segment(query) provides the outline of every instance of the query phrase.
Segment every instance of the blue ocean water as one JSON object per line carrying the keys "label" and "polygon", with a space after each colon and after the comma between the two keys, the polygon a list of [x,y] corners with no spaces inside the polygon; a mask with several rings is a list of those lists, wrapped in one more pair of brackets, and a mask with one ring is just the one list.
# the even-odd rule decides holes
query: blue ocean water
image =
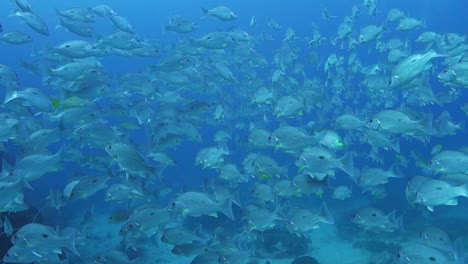
{"label": "blue ocean water", "polygon": [[[9,199],[0,199],[2,222],[12,221],[13,234],[2,234],[2,256],[9,250],[33,253],[29,262],[5,258],[8,263],[290,263],[302,256],[314,257],[319,263],[463,263],[468,239],[468,164],[466,123],[467,109],[466,3],[462,1],[293,1],[286,3],[267,1],[144,1],[48,1],[30,1],[33,11],[48,26],[49,36],[40,35],[15,14],[20,9],[14,0],[0,3],[0,21],[4,33],[18,31],[32,36],[32,41],[21,45],[0,43],[0,62],[16,74],[1,71],[2,117],[1,132],[2,154],[1,193]],[[91,37],[84,37],[56,25],[61,16],[56,12],[78,7],[93,17]],[[77,50],[99,50],[78,59],[61,53],[57,46],[70,40],[86,40],[90,45]],[[182,18],[197,25],[191,33],[179,33],[167,30],[165,26]],[[58,135],[38,147],[29,139],[40,129],[52,129]],[[46,232],[66,242],[48,246],[42,230],[21,228],[33,222],[51,228]],[[211,9],[222,5],[235,12],[236,18],[220,19],[220,10],[204,16],[201,8]],[[337,126],[336,119],[345,114],[354,116],[363,123],[354,128],[349,125]],[[362,28],[373,24],[380,32],[368,42],[361,42]],[[397,30],[399,23],[410,16],[422,24],[408,31]],[[416,72],[409,83],[394,87],[388,82],[408,72]],[[31,87],[38,88],[49,98],[34,105],[34,97],[24,91]],[[78,72],[64,77],[58,68],[71,63],[80,63]],[[126,32],[111,22],[114,16],[122,17],[135,32]],[[462,65],[448,82],[437,76],[454,65]],[[102,3],[114,11],[102,16],[88,10]],[[173,228],[180,228],[175,241],[166,242],[162,237]],[[391,9],[402,10],[402,17],[396,21],[386,20]],[[423,43],[416,40],[423,32],[434,32],[434,39]],[[62,200],[60,204],[51,204],[51,188],[57,191]],[[263,101],[256,97],[261,87],[272,93]],[[348,23],[350,30],[348,35],[339,38],[339,27]],[[143,56],[135,50],[147,47],[158,54]],[[389,53],[394,49],[405,54],[392,62]],[[234,220],[230,219],[225,204],[232,200]],[[425,185],[412,185],[417,176],[424,176]],[[68,244],[73,239],[80,256],[72,253]],[[105,181],[101,187],[87,182],[90,178]],[[72,108],[86,113],[63,117]],[[377,131],[382,138],[372,141],[370,131]],[[351,191],[351,197],[337,191],[339,186]],[[70,98],[80,98],[88,103],[72,104]],[[117,32],[124,41],[106,38]],[[290,96],[297,101],[285,104],[280,100]],[[267,136],[253,137],[253,131],[264,131]],[[123,199],[111,200],[109,193],[122,195]],[[228,176],[226,164],[238,169]],[[154,159],[156,153],[166,155],[164,161]],[[220,131],[227,133],[225,138],[214,140]],[[158,217],[143,214],[149,207]],[[84,198],[65,197],[72,191]],[[420,65],[431,50],[436,54]],[[14,234],[23,235],[25,244],[21,244]],[[399,150],[386,143],[399,141]],[[180,255],[173,252],[177,246],[184,247]],[[122,213],[122,221],[108,219]],[[128,191],[113,189],[121,183]],[[215,31],[219,39],[206,38]],[[412,55],[416,64],[405,62]],[[64,154],[44,161],[60,151]],[[31,73],[33,67],[40,67],[40,72]],[[38,105],[53,106],[42,111]],[[73,235],[63,231],[73,227]],[[175,61],[175,69],[166,66]],[[278,128],[288,128],[282,135]],[[351,18],[353,8],[359,12]],[[32,63],[28,70],[23,62]],[[377,128],[370,121],[381,123]]]}

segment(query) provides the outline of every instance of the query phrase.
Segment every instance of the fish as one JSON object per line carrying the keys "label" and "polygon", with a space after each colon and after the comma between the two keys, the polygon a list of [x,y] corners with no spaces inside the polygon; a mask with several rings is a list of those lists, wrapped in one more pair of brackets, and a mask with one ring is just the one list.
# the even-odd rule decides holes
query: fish
{"label": "fish", "polygon": [[271,186],[267,184],[260,183],[256,183],[251,192],[252,196],[257,199],[259,203],[264,204],[271,203],[275,203],[276,199],[275,192],[272,186]]}
{"label": "fish", "polygon": [[333,199],[344,200],[345,200],[350,198],[352,194],[352,188],[348,186],[344,185],[342,185],[334,188],[334,190],[332,196]]}
{"label": "fish", "polygon": [[35,109],[39,112],[51,112],[55,109],[52,100],[48,94],[42,90],[38,88],[27,88],[20,91],[12,91],[11,93],[7,92],[5,96],[4,103],[7,103],[13,100],[20,99],[22,102],[23,106],[30,106]]}
{"label": "fish", "polygon": [[1,22],[0,25],[0,33],[3,33],[3,28]]}
{"label": "fish", "polygon": [[210,16],[216,17],[217,18],[223,21],[229,21],[236,20],[237,18],[237,16],[232,10],[225,6],[216,6],[216,7],[209,9],[202,8],[202,11],[204,15],[203,17]]}
{"label": "fish", "polygon": [[432,157],[428,164],[428,168],[436,174],[442,174],[440,173],[448,174],[452,174],[461,173],[468,174],[468,153],[464,151],[445,150],[438,153]]}
{"label": "fish", "polygon": [[3,262],[14,263],[32,263],[36,262],[47,263],[55,264],[62,263],[57,253],[49,250],[43,250],[43,251],[35,249],[28,248],[24,248],[13,245],[8,251],[3,258]]}
{"label": "fish", "polygon": [[327,207],[326,203],[322,203],[319,213],[314,213],[307,209],[303,208],[295,207],[290,209],[287,214],[288,223],[287,224],[287,228],[290,233],[300,235],[298,236],[304,235],[313,230],[319,228],[318,224],[322,222],[328,224],[334,224],[335,222]]}
{"label": "fish", "polygon": [[32,12],[32,7],[28,0],[14,0],[16,6],[23,12]]}
{"label": "fish", "polygon": [[279,98],[276,104],[274,113],[279,117],[283,117],[290,118],[301,116],[303,115],[304,107],[303,102],[299,99],[292,96],[284,96],[280,98]]}
{"label": "fish", "polygon": [[210,250],[210,245],[204,244],[203,242],[195,241],[193,242],[185,244],[177,245],[176,245],[172,248],[171,253],[175,255],[189,257],[194,257]]}
{"label": "fish", "polygon": [[408,84],[416,78],[422,73],[430,69],[433,65],[431,62],[432,59],[443,56],[433,50],[429,50],[429,51],[423,54],[413,54],[407,57],[398,63],[393,69],[390,83],[390,87],[393,88],[403,87]]}
{"label": "fish", "polygon": [[421,264],[439,263],[450,264],[454,264],[463,263],[453,258],[453,256],[445,252],[427,245],[415,243],[416,244],[411,244],[405,247],[399,252],[395,255],[395,263],[400,264],[416,263]]}
{"label": "fish", "polygon": [[148,164],[145,158],[133,147],[125,143],[119,142],[108,144],[105,148],[106,151],[113,160],[116,161],[120,168],[129,173],[137,175],[143,178],[157,174],[156,173],[156,167]]}
{"label": "fish", "polygon": [[107,219],[107,220],[109,223],[118,224],[122,223],[126,221],[130,218],[131,212],[130,212],[127,210],[115,210],[114,212],[113,210]]}
{"label": "fish", "polygon": [[[33,41],[33,38],[27,34],[22,32],[17,31],[13,31],[11,32],[7,32],[3,34],[0,35],[0,41],[2,41],[6,43],[16,45],[20,45],[30,43]],[[0,33],[2,32],[1,25],[0,26]]]}
{"label": "fish", "polygon": [[319,147],[307,147],[300,153],[296,160],[296,166],[300,167],[300,171],[305,169],[311,172],[315,172],[324,174],[319,178],[323,178],[327,175],[333,175],[335,170],[335,169],[339,169],[354,178],[354,162],[351,153],[348,153],[343,156],[339,158],[336,158],[334,153]]}
{"label": "fish", "polygon": [[357,117],[353,115],[347,114],[343,114],[334,119],[333,124],[336,128],[348,130],[358,130],[363,129],[366,125],[366,121],[362,120],[361,120]]}
{"label": "fish", "polygon": [[403,178],[403,177],[396,166],[392,166],[391,168],[385,171],[380,168],[365,168],[361,171],[359,176],[356,181],[358,186],[360,186],[365,191],[371,189],[376,186],[381,185],[388,183],[390,178]]}
{"label": "fish", "polygon": [[367,231],[367,230],[375,232],[392,232],[398,229],[402,229],[402,216],[396,218],[394,210],[388,214],[386,214],[379,209],[370,207],[365,207],[360,209],[352,215],[351,221],[356,224],[360,227]]}
{"label": "fish", "polygon": [[378,39],[382,36],[381,35],[385,29],[385,26],[368,25],[362,28],[361,29],[360,34],[358,38],[359,42],[362,43],[366,43],[377,40]]}
{"label": "fish", "polygon": [[95,257],[95,259],[94,263],[104,263],[102,264],[108,263],[123,264],[127,264],[131,263],[126,253],[122,251],[118,250],[112,250],[104,253],[100,255]]}
{"label": "fish", "polygon": [[437,77],[440,81],[446,85],[451,85],[464,87],[468,87],[468,61],[462,61],[460,62],[459,62],[449,66],[437,75]]}
{"label": "fish", "polygon": [[429,226],[419,233],[419,237],[421,240],[422,244],[429,246],[433,248],[438,249],[453,255],[453,260],[458,258],[457,254],[459,253],[460,245],[461,240],[456,240],[458,241],[453,242],[447,232],[437,227],[433,226]]}
{"label": "fish", "polygon": [[401,18],[397,27],[396,26],[396,30],[403,31],[408,31],[420,28],[425,28],[426,26],[426,24],[424,20],[418,20],[414,18],[410,17],[404,17],[402,18]]}
{"label": "fish", "polygon": [[102,176],[93,176],[85,176],[78,179],[70,182],[65,188],[64,193],[66,197],[70,200],[86,199],[99,191],[108,187],[106,182],[110,180],[110,177],[106,175]]}
{"label": "fish", "polygon": [[62,252],[62,248],[66,248],[79,257],[80,255],[75,247],[75,235],[76,234],[72,233],[64,237],[62,237],[58,234],[51,228],[45,225],[34,223],[30,223],[23,226],[12,236],[11,241],[15,246],[22,248],[27,248],[31,250],[49,251],[61,254]]}
{"label": "fish", "polygon": [[202,148],[197,154],[195,158],[195,164],[200,165],[204,168],[217,168],[221,167],[224,162],[224,156],[229,155],[229,150],[227,149],[227,145],[223,145],[223,146],[217,148],[213,147],[207,148]]}
{"label": "fish", "polygon": [[132,25],[128,22],[128,20],[116,14],[111,14],[107,16],[107,17],[112,23],[115,28],[121,31],[126,32],[131,34],[135,34],[135,30]]}
{"label": "fish", "polygon": [[102,4],[89,8],[91,12],[92,12],[97,15],[103,17],[107,17],[112,15],[116,15],[116,12],[110,7],[106,5]]}
{"label": "fish", "polygon": [[96,20],[91,10],[84,8],[69,8],[71,9],[61,10],[57,10],[57,14],[60,16],[72,21],[79,21],[88,23],[93,22],[97,21]]}
{"label": "fish", "polygon": [[171,31],[184,34],[190,33],[195,31],[199,28],[198,24],[189,20],[178,17],[173,17],[169,20],[169,24],[165,26],[166,31]]}
{"label": "fish", "polygon": [[204,215],[217,216],[217,212],[224,214],[228,218],[234,221],[234,215],[232,211],[232,199],[230,198],[226,199],[225,201],[219,202],[215,200],[207,194],[199,192],[185,192],[179,196],[170,204],[169,209],[170,211],[180,213],[185,216],[191,216],[198,217]]}
{"label": "fish", "polygon": [[232,35],[230,32],[218,31],[216,32],[211,32],[198,39],[194,38],[189,38],[189,40],[192,45],[200,47],[211,50],[220,50],[228,48],[235,46],[238,42]]}
{"label": "fish", "polygon": [[93,27],[88,23],[80,21],[74,21],[62,16],[59,16],[57,23],[57,28],[64,28],[68,31],[79,36],[91,38],[92,37],[96,37],[97,35]]}
{"label": "fish", "polygon": [[[268,138],[270,146],[274,146],[275,150],[282,149],[283,151],[295,153],[296,151],[301,150],[307,146],[315,144],[319,142],[318,138],[308,134],[304,129],[298,127],[288,126],[281,126],[273,131]],[[325,134],[324,136],[321,138],[325,138]]]}
{"label": "fish", "polygon": [[49,36],[49,31],[47,26],[43,19],[38,15],[35,13],[31,11],[23,12],[25,11],[18,11],[13,14],[13,16],[21,17],[25,23],[32,29],[38,33],[43,35],[45,36]]}
{"label": "fish", "polygon": [[436,179],[429,179],[431,180],[424,181],[419,187],[416,193],[416,198],[415,202],[424,206],[430,211],[433,212],[435,206],[446,205],[454,206],[458,205],[458,197],[468,197],[468,182],[460,186],[454,186],[450,184],[445,181]]}
{"label": "fish", "polygon": [[400,20],[406,16],[405,12],[395,8],[391,8],[393,9],[390,9],[387,15],[387,21],[394,22]]}
{"label": "fish", "polygon": [[270,138],[271,132],[268,131],[263,129],[261,129],[257,128],[250,131],[248,138],[250,145],[256,148],[265,148],[269,146],[270,146],[271,136]]}
{"label": "fish", "polygon": [[174,227],[165,229],[161,237],[161,241],[167,244],[175,245],[183,245],[191,243],[206,243],[207,239],[203,237],[203,233],[200,225],[200,229],[196,230],[196,232],[187,229],[183,227]]}

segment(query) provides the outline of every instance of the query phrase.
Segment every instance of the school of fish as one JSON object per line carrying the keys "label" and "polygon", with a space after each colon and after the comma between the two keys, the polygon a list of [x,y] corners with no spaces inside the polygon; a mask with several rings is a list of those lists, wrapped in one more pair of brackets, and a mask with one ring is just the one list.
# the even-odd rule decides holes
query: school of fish
{"label": "school of fish", "polygon": [[[326,35],[312,18],[309,34],[303,35],[271,18],[267,21],[243,15],[224,5],[205,7],[192,15],[200,20],[173,15],[163,27],[170,41],[142,37],[129,20],[107,5],[73,7],[56,11],[57,28],[53,29],[27,0],[12,0],[8,22],[17,24],[21,31],[12,31],[0,20],[0,46],[35,45],[29,57],[18,60],[17,65],[0,64],[0,151],[2,159],[0,178],[0,227],[12,245],[3,257],[4,263],[168,263],[163,254],[179,257],[178,263],[198,263],[263,264],[304,255],[293,250],[302,247],[317,247],[312,234],[323,228],[335,228],[337,233],[355,245],[365,244],[367,236],[378,242],[364,248],[374,255],[372,263],[423,263],[468,264],[468,142],[465,125],[468,114],[468,43],[466,32],[431,32],[424,21],[396,8],[384,11],[377,0],[367,0],[348,11],[346,17],[334,16],[325,8],[320,23],[337,24],[334,35]],[[12,215],[34,208],[42,215],[51,215],[56,221],[38,220],[19,226],[10,220]],[[116,57],[131,66],[134,59],[140,63],[129,72],[114,74],[111,63]],[[437,143],[445,138],[459,143],[449,148]],[[51,37],[62,34],[68,36],[68,40],[57,42]],[[96,30],[104,25],[113,29],[110,33]],[[203,28],[206,21],[216,25],[211,30]],[[148,252],[159,250],[159,260]],[[105,215],[105,224],[98,222],[100,216]],[[318,257],[319,263],[334,263]],[[36,82],[24,81],[26,74]],[[375,24],[362,24],[372,18]],[[60,179],[50,183],[51,175]],[[386,245],[375,251],[378,243]],[[48,43],[35,41],[39,37]]]}

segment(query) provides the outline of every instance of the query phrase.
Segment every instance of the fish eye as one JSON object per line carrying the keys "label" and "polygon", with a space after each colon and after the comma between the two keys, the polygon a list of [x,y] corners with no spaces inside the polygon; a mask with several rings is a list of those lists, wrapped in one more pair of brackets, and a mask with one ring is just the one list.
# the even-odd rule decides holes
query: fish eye
{"label": "fish eye", "polygon": [[401,256],[399,252],[397,255],[397,258],[401,258]]}
{"label": "fish eye", "polygon": [[374,121],[371,119],[370,118],[369,123],[372,123]]}
{"label": "fish eye", "polygon": [[443,72],[443,73],[447,73],[447,72],[446,68]]}
{"label": "fish eye", "polygon": [[67,48],[68,48],[72,47],[69,45],[64,46]]}
{"label": "fish eye", "polygon": [[428,258],[429,260],[433,262],[437,261],[437,259],[436,258],[431,256],[431,257]]}
{"label": "fish eye", "polygon": [[374,213],[371,215],[374,217],[378,216]]}
{"label": "fish eye", "polygon": [[44,238],[48,238],[48,235],[46,234],[42,234],[43,239]]}

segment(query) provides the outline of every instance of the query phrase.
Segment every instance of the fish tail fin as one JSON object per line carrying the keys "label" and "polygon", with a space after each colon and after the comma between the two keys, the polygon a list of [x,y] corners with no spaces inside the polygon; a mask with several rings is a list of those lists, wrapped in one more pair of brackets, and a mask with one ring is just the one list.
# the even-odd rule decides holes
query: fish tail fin
{"label": "fish tail fin", "polygon": [[321,204],[319,216],[321,217],[321,221],[328,224],[335,224],[333,216],[331,215],[327,206],[325,202]]}
{"label": "fish tail fin", "polygon": [[19,97],[18,93],[15,88],[20,88],[18,87],[14,87],[11,85],[7,85],[3,87],[7,88],[5,90],[5,94],[4,101],[3,103],[5,104]]}
{"label": "fish tail fin", "polygon": [[395,152],[400,153],[400,142],[399,138],[396,138],[391,141],[391,146],[390,146]]}
{"label": "fish tail fin", "polygon": [[77,233],[73,232],[69,234],[65,237],[65,243],[66,241],[65,247],[71,251],[73,253],[78,256],[80,256],[79,252],[77,250],[75,244],[76,238],[76,234]]}
{"label": "fish tail fin", "polygon": [[235,219],[232,208],[232,198],[228,198],[222,203],[219,209],[220,212],[230,219],[234,221]]}
{"label": "fish tail fin", "polygon": [[341,164],[340,169],[350,176],[353,177],[354,177],[354,166],[353,155],[350,153],[348,153],[346,154],[340,158],[339,157],[339,161]]}
{"label": "fish tail fin", "polygon": [[433,127],[433,116],[432,114],[428,114],[421,120],[422,130],[428,134],[429,135],[433,135],[435,131],[434,131],[435,129]]}
{"label": "fish tail fin", "polygon": [[235,191],[232,195],[232,202],[241,208],[242,208],[242,207],[240,199],[239,191]]}
{"label": "fish tail fin", "polygon": [[396,227],[399,229],[403,231],[405,231],[403,224],[403,216],[398,217],[395,221],[396,225]]}
{"label": "fish tail fin", "polygon": [[401,171],[399,167],[397,162],[395,162],[391,167],[388,172],[389,177],[394,178],[404,178],[404,175]]}
{"label": "fish tail fin", "polygon": [[468,254],[465,253],[464,248],[464,242],[462,236],[456,238],[454,242],[452,244],[453,251],[451,252],[453,259],[455,259],[459,261],[460,262],[456,262],[459,264],[468,263],[465,261],[468,261]]}
{"label": "fish tail fin", "polygon": [[209,10],[205,8],[202,7],[201,10],[202,10],[202,14],[203,14],[201,18],[202,19],[208,16],[209,16]]}
{"label": "fish tail fin", "polygon": [[468,183],[466,183],[462,186],[463,190],[462,188],[462,192],[461,196],[468,197]]}

